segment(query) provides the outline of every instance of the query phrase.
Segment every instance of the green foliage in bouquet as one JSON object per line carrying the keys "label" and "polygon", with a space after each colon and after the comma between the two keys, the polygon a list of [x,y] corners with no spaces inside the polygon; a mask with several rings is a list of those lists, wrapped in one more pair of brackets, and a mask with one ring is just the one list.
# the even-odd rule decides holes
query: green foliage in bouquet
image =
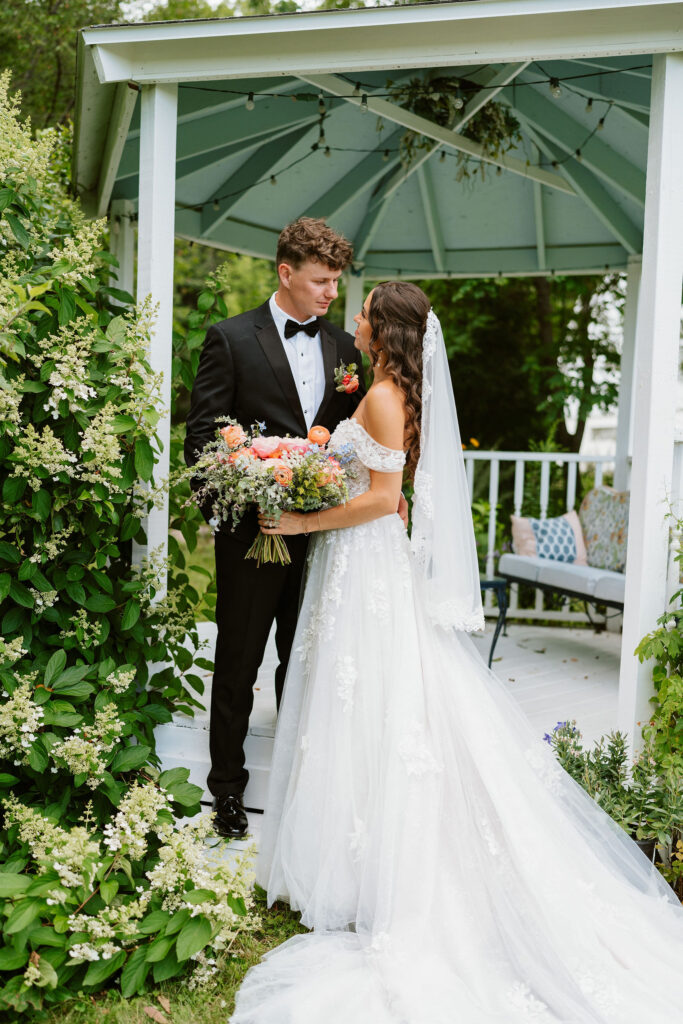
{"label": "green foliage in bouquet", "polygon": [[[68,134],[49,130],[33,141],[4,75],[0,79],[0,725],[0,931],[0,1016],[18,1017],[118,980],[125,995],[198,964],[196,982],[212,974],[216,954],[230,943],[237,928],[251,926],[246,867],[208,869],[203,855],[208,820],[180,828],[173,815],[196,813],[201,789],[189,784],[186,768],[159,774],[152,731],[179,710],[191,713],[203,684],[195,669],[211,667],[200,657],[194,610],[197,597],[172,549],[166,593],[162,590],[159,558],[134,566],[131,543],[144,544],[144,517],[157,497],[150,483],[158,449],[158,380],[146,359],[152,311],[109,285],[112,257],[104,250],[104,222],[88,223],[67,190]],[[182,496],[173,495],[170,508],[175,515]]]}

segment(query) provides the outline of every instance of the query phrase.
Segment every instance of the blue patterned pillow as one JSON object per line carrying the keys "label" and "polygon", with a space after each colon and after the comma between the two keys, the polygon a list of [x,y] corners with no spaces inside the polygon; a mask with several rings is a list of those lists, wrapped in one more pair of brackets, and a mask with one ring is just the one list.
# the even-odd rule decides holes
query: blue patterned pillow
{"label": "blue patterned pillow", "polygon": [[536,550],[538,557],[551,559],[564,562],[574,562],[577,558],[577,546],[574,531],[566,516],[556,518],[546,519],[528,518],[533,530],[536,542]]}

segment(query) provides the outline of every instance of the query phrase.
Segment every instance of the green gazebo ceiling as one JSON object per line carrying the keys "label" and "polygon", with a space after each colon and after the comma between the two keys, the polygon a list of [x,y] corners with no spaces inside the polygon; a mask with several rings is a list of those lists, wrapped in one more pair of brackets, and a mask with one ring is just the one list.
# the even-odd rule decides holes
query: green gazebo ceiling
{"label": "green gazebo ceiling", "polygon": [[[205,244],[271,258],[282,225],[302,214],[324,217],[354,242],[358,268],[370,277],[517,274],[596,271],[625,267],[629,255],[642,252],[651,57],[628,56],[607,58],[393,72],[392,80],[451,76],[480,86],[481,92],[470,91],[458,118],[493,98],[510,106],[521,126],[522,141],[503,158],[505,170],[486,163],[485,172],[457,182],[459,140],[468,145],[455,123],[448,129],[434,126],[432,145],[407,166],[400,162],[399,141],[414,117],[388,98],[386,72],[365,72],[359,78],[370,110],[361,112],[353,78],[333,75],[185,82],[179,84],[176,191],[176,234]],[[113,187],[112,199],[138,199],[139,108],[136,104]],[[319,92],[325,98],[324,142],[314,149],[320,135]],[[549,79],[559,79],[559,96],[549,88]],[[472,172],[480,162],[475,154],[466,166]],[[253,109],[247,109],[248,92],[254,92]]]}

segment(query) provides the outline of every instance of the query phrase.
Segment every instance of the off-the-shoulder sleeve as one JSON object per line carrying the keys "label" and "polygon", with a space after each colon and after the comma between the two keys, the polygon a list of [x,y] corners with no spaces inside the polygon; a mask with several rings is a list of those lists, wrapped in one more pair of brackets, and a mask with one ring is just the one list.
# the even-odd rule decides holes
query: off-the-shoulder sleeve
{"label": "off-the-shoulder sleeve", "polygon": [[400,471],[404,467],[406,456],[404,451],[387,448],[372,438],[358,421],[352,421],[355,428],[354,445],[357,457],[368,468],[373,471],[391,473]]}

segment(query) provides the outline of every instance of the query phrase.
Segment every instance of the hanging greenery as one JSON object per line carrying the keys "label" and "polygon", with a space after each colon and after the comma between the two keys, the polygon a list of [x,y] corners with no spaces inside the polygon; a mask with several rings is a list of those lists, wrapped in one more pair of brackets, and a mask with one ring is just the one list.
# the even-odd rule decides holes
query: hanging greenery
{"label": "hanging greenery", "polygon": [[[393,101],[419,115],[443,127],[452,128],[467,110],[467,99],[480,90],[480,86],[467,80],[449,77],[438,77],[428,81],[415,77],[397,86],[389,79],[386,85]],[[487,155],[498,158],[517,146],[522,139],[519,122],[508,107],[491,99],[465,124],[461,135],[481,145]],[[402,136],[400,145],[402,162],[408,166],[414,161],[419,152],[435,148],[439,145],[426,136],[408,129]],[[472,179],[478,173],[484,181],[487,166],[484,161],[474,160],[464,153],[457,152],[456,181]]]}

